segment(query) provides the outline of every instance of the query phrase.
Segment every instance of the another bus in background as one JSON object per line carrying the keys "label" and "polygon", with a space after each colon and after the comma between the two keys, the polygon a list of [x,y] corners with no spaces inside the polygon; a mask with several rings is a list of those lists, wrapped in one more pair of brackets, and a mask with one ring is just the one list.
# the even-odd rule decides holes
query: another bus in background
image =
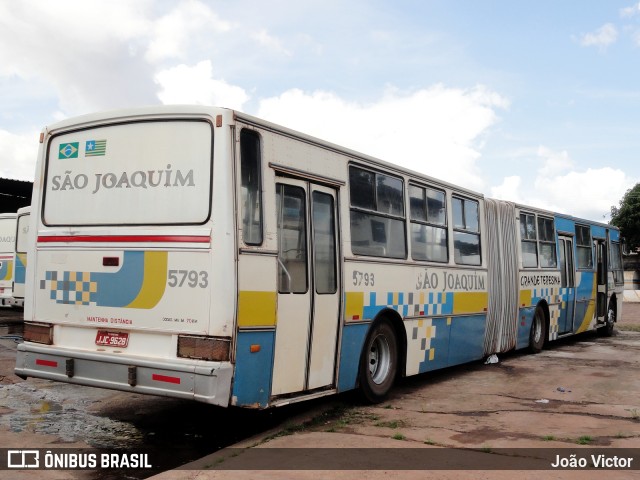
{"label": "another bus in background", "polygon": [[24,306],[26,270],[28,262],[28,237],[31,206],[18,209],[17,216],[15,239],[15,247],[13,285],[13,298],[11,302],[12,306],[20,308]]}
{"label": "another bus in background", "polygon": [[0,306],[8,306],[12,304],[12,285],[14,270],[15,239],[16,229],[16,213],[2,213],[0,216]]}

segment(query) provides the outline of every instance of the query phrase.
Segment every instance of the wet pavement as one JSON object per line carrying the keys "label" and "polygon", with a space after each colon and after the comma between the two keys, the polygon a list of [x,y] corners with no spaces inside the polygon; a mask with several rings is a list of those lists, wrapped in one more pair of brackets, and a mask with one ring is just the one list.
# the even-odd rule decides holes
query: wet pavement
{"label": "wet pavement", "polygon": [[[56,448],[69,447],[150,452],[155,461],[153,471],[128,472],[127,478],[145,478],[154,473],[177,467],[251,436],[274,427],[309,406],[300,404],[275,410],[259,411],[220,408],[191,401],[134,394],[30,378],[24,381],[13,374],[17,344],[22,340],[22,312],[10,309],[0,309],[0,446],[11,448]],[[122,478],[122,472],[69,472],[61,478],[73,478],[109,480]],[[59,478],[47,475],[54,472],[39,471],[37,478]]]}
{"label": "wet pavement", "polygon": [[[497,365],[485,366],[478,362],[403,380],[394,389],[388,402],[377,406],[362,405],[351,396],[343,395],[260,412],[210,406],[190,401],[139,395],[35,379],[21,380],[13,374],[17,342],[21,340],[21,311],[0,310],[0,445],[12,448],[36,448],[87,447],[134,451],[141,449],[155,453],[155,470],[126,472],[128,478],[144,478],[204,457],[198,469],[219,461],[206,456],[232,445],[252,445],[317,448],[324,446],[408,446],[494,448],[508,445],[565,448],[576,444],[578,438],[589,438],[592,445],[639,448],[640,426],[638,422],[640,387],[636,371],[640,365],[640,305],[625,309],[623,321],[633,328],[605,340],[592,333],[558,342],[540,355],[508,354]],[[123,477],[123,472],[103,470],[90,472],[35,471],[23,478],[65,479],[69,478],[110,480]],[[191,478],[194,470],[162,473],[161,478]],[[223,471],[221,475],[202,478],[236,478],[236,472]],[[297,473],[289,472],[277,478],[301,478]]]}

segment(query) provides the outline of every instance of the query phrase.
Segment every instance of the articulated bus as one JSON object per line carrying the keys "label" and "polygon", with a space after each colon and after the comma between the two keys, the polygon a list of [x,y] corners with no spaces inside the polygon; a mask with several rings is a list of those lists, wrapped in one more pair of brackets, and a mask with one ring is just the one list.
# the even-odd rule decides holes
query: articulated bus
{"label": "articulated bus", "polygon": [[12,285],[14,269],[14,253],[15,243],[16,213],[0,213],[0,306],[6,306],[11,305],[12,299]]}
{"label": "articulated bus", "polygon": [[23,307],[25,294],[26,269],[28,260],[28,251],[27,247],[30,217],[30,206],[18,209],[17,214],[17,219],[15,237],[14,272],[12,291],[12,306],[17,307]]}
{"label": "articulated bus", "polygon": [[621,312],[623,280],[619,231],[611,226],[494,199],[235,111],[220,108],[164,106],[97,114],[66,120],[44,129],[41,136],[29,235],[34,254],[27,268],[24,342],[19,346],[15,374],[132,392],[186,398],[217,405],[265,408],[359,388],[372,403],[384,399],[397,376],[407,376],[480,359],[491,354],[526,348],[536,352],[558,338],[593,329],[609,336]]}

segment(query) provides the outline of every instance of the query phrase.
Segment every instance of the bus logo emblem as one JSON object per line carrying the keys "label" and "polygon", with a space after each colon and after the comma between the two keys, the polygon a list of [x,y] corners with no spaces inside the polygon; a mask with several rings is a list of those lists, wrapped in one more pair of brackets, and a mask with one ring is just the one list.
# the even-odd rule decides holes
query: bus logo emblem
{"label": "bus logo emblem", "polygon": [[60,145],[59,154],[58,159],[78,158],[79,142],[74,142],[72,143],[65,143]]}

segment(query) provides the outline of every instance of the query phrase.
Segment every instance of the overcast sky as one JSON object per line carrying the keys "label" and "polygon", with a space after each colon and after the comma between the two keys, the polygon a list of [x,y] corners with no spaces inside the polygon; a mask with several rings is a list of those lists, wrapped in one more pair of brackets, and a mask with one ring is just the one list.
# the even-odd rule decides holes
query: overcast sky
{"label": "overcast sky", "polygon": [[634,1],[392,0],[387,1],[289,0],[274,1],[142,0],[0,0],[0,177],[33,180],[40,129],[61,119],[95,111],[143,105],[186,103],[219,105],[249,113],[486,194],[605,222],[611,205],[617,205],[624,192],[640,180],[640,2]]}

